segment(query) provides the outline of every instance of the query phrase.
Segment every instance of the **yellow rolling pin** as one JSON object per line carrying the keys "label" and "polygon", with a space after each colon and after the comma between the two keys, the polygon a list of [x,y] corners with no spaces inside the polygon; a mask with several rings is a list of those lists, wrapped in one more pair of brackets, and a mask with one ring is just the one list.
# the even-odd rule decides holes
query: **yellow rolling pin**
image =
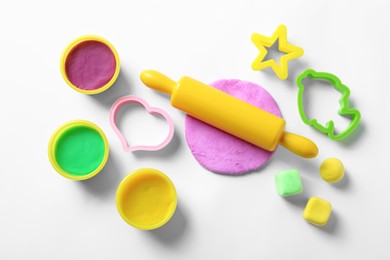
{"label": "yellow rolling pin", "polygon": [[146,70],[141,73],[141,79],[144,84],[151,88],[171,95],[171,105],[200,120],[246,141],[269,151],[274,151],[279,143],[287,149],[300,156],[306,158],[312,158],[316,157],[318,153],[318,149],[315,143],[305,137],[284,131],[285,125],[285,120],[261,109],[223,92],[189,77],[183,77],[177,82],[156,71],[150,70]]}

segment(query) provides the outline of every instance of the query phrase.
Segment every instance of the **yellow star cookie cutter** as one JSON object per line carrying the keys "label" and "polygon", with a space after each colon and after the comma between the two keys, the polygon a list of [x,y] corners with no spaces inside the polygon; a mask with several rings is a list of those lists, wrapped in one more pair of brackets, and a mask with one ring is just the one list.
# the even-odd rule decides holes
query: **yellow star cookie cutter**
{"label": "yellow star cookie cutter", "polygon": [[[280,25],[271,37],[269,37],[256,33],[251,36],[252,41],[260,52],[259,54],[252,64],[252,70],[261,70],[265,68],[271,67],[277,76],[282,80],[287,79],[288,75],[288,61],[295,59],[303,55],[304,51],[301,47],[295,46],[287,42],[287,29],[285,25]],[[268,52],[267,48],[270,48],[278,39],[278,51],[286,53],[280,58],[279,66],[274,59],[263,61],[266,56]]]}

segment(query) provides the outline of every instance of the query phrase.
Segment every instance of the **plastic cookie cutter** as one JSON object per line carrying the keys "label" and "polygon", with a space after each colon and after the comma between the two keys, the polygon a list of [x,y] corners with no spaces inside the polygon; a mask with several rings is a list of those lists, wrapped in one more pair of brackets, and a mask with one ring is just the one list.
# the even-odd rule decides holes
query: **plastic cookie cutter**
{"label": "plastic cookie cutter", "polygon": [[[340,79],[336,76],[330,73],[324,72],[317,72],[312,69],[306,69],[303,73],[299,75],[296,81],[298,88],[298,107],[300,115],[304,123],[317,129],[323,133],[327,134],[330,139],[335,140],[342,140],[353,132],[357,127],[360,121],[361,117],[360,112],[356,109],[349,107],[349,103],[350,89],[342,83]],[[315,119],[309,119],[305,113],[304,109],[303,100],[304,87],[303,80],[308,77],[317,80],[324,80],[329,82],[336,90],[342,94],[341,98],[339,100],[340,107],[337,113],[341,116],[346,116],[351,118],[351,121],[347,128],[342,132],[338,134],[335,133],[334,122],[331,120],[326,123],[325,126],[321,124]]]}
{"label": "plastic cookie cutter", "polygon": [[[252,41],[260,52],[256,59],[252,62],[252,70],[261,70],[265,68],[271,67],[277,76],[282,80],[287,79],[288,75],[288,61],[298,58],[304,54],[304,50],[287,42],[287,29],[285,25],[280,25],[271,37],[268,37],[260,34],[254,33],[251,37]],[[271,59],[264,61],[264,59],[267,55],[268,51],[267,49],[274,45],[278,40],[278,50],[285,53],[280,59],[280,65],[278,65],[274,59]]]}
{"label": "plastic cookie cutter", "polygon": [[[123,149],[128,152],[132,152],[140,150],[151,151],[156,151],[161,149],[165,147],[171,140],[174,134],[174,124],[171,118],[168,113],[163,110],[159,108],[151,107],[146,101],[141,98],[134,96],[126,96],[117,100],[112,106],[110,110],[110,124],[114,131],[121,141]],[[148,113],[153,114],[160,115],[166,120],[168,124],[169,130],[168,134],[163,142],[157,145],[147,146],[149,145],[142,145],[130,146],[126,139],[117,126],[116,121],[117,115],[121,107],[130,103],[136,103],[140,104],[145,108]]]}

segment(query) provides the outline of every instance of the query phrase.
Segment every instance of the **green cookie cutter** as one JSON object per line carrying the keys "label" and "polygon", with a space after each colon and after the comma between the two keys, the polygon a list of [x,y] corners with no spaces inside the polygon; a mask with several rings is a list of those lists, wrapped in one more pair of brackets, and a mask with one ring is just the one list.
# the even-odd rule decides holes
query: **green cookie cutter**
{"label": "green cookie cutter", "polygon": [[[343,139],[352,133],[357,127],[359,123],[361,118],[361,114],[358,110],[353,108],[349,108],[349,103],[350,89],[342,83],[338,77],[330,73],[324,72],[317,72],[312,69],[308,69],[301,73],[298,77],[296,81],[298,88],[298,107],[300,115],[304,123],[317,129],[323,133],[327,134],[330,139],[338,141]],[[321,125],[316,119],[309,119],[304,112],[303,101],[304,85],[303,80],[308,77],[312,79],[323,80],[328,81],[336,90],[342,94],[341,98],[339,100],[340,108],[337,113],[341,116],[349,116],[351,119],[349,126],[342,132],[338,134],[335,134],[334,126],[334,122],[331,120],[326,123],[325,126]]]}

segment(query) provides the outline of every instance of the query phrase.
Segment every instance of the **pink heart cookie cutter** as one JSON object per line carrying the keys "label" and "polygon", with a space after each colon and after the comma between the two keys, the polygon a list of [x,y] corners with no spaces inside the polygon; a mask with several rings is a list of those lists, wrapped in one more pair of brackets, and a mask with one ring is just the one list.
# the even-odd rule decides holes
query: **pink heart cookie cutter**
{"label": "pink heart cookie cutter", "polygon": [[[167,112],[159,108],[151,107],[146,101],[141,98],[134,96],[125,96],[115,101],[110,110],[110,122],[111,126],[116,134],[119,138],[122,144],[123,149],[127,152],[132,152],[141,150],[148,151],[156,151],[161,149],[165,147],[171,140],[173,136],[174,132],[174,125],[173,121]],[[129,145],[126,139],[119,129],[116,123],[117,115],[120,109],[125,105],[130,103],[136,103],[140,104],[145,108],[148,113],[152,114],[161,115],[165,119],[168,124],[169,130],[168,134],[163,142],[157,145],[143,145],[129,146]]]}

